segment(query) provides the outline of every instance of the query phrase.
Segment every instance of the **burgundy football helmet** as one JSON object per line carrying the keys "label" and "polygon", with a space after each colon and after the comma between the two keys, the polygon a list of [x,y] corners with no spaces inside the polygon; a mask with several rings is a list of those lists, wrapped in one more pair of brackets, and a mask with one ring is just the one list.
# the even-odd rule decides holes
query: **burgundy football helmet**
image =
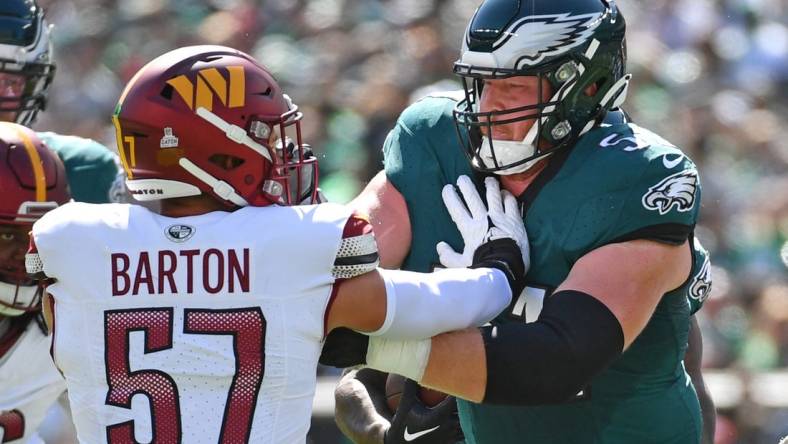
{"label": "burgundy football helmet", "polygon": [[295,204],[316,196],[317,160],[308,153],[301,139],[300,121],[303,116],[268,71],[249,55],[230,48],[219,46],[193,46],[174,50],[151,61],[136,74],[127,85],[117,105],[113,118],[121,161],[127,176],[126,185],[135,199],[143,201],[211,194],[229,207],[250,205]]}
{"label": "burgundy football helmet", "polygon": [[28,245],[27,234],[32,228],[32,224],[45,213],[70,200],[65,169],[59,157],[42,142],[32,130],[15,123],[0,122],[0,316],[17,316],[40,308],[41,289],[26,275],[24,257]]}

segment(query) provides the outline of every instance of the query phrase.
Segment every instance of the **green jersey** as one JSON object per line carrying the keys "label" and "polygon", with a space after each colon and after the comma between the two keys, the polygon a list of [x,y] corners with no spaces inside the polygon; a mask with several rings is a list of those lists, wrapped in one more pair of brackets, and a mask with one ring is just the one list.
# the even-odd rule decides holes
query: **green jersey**
{"label": "green jersey", "polygon": [[[696,167],[682,152],[655,134],[623,121],[602,125],[585,134],[574,147],[555,153],[546,168],[520,198],[531,248],[531,265],[526,278],[528,286],[493,323],[536,321],[544,300],[566,277],[575,262],[589,252],[607,244],[645,238],[678,245],[690,237],[699,212],[700,188]],[[699,443],[701,426],[699,401],[683,365],[691,311],[699,308],[709,289],[708,256],[693,239],[694,266],[684,285],[664,295],[648,325],[627,351],[598,376],[573,400],[559,405],[535,406],[497,406],[458,401],[461,421],[468,443]],[[413,235],[411,249],[402,268],[428,272],[438,261],[435,245],[442,239],[460,251],[463,241],[441,200],[441,188],[464,174],[475,177],[459,144],[451,112],[457,100],[448,95],[425,98],[406,109],[384,143],[385,167],[388,180],[402,193],[408,207]]]}
{"label": "green jersey", "polygon": [[60,135],[52,132],[36,133],[43,142],[52,150],[57,153],[64,164],[71,195],[75,201],[93,203],[109,203],[109,191],[117,175],[118,170],[114,154],[107,148],[95,141],[75,136]]}

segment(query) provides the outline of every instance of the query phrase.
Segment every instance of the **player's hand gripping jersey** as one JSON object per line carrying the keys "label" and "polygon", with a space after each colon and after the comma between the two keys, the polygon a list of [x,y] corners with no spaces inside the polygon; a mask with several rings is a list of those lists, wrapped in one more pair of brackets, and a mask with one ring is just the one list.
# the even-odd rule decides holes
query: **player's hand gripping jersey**
{"label": "player's hand gripping jersey", "polygon": [[[531,266],[526,278],[528,287],[495,322],[531,322],[538,318],[544,300],[565,279],[574,263],[587,253],[606,244],[644,238],[678,245],[688,239],[695,244],[692,274],[682,286],[664,295],[648,325],[628,350],[572,401],[560,405],[525,407],[483,405],[459,401],[460,417],[468,443],[679,443],[698,442],[701,422],[697,397],[682,362],[687,342],[689,315],[700,307],[710,288],[707,254],[692,236],[699,209],[700,184],[695,166],[682,152],[654,134],[611,114],[609,122],[586,133],[575,146],[553,155],[548,166],[520,198],[531,248]],[[448,94],[422,99],[404,112],[384,145],[386,175],[407,202],[413,235],[410,253],[402,268],[426,272],[438,263],[435,245],[445,240],[457,251],[462,251],[462,238],[441,202],[441,189],[462,174],[474,175],[458,143],[452,113],[456,100]]]}
{"label": "player's hand gripping jersey", "polygon": [[[324,332],[324,318],[335,277],[351,277],[375,268],[377,255],[365,248],[375,244],[372,235],[345,229],[351,213],[343,207],[331,204],[300,207],[246,207],[231,213],[219,212],[175,219],[154,214],[140,206],[69,204],[48,214],[34,226],[33,237],[46,275],[58,281],[47,288],[54,298],[54,359],[68,381],[70,399],[80,442],[233,443],[303,443],[309,426],[316,381],[316,368]],[[78,332],[65,337],[60,331]]]}

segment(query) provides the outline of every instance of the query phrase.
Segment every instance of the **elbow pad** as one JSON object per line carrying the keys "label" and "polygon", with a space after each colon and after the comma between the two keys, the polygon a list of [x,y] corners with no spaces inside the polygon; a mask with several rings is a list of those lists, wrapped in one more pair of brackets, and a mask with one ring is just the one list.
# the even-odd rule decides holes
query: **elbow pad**
{"label": "elbow pad", "polygon": [[507,278],[504,273],[497,269],[484,268],[472,269],[441,269],[429,274],[394,270],[378,270],[385,281],[387,297],[386,317],[383,324],[376,332],[367,333],[371,336],[384,336],[390,339],[419,339],[428,338],[444,332],[478,326],[488,322],[510,304],[512,294]]}
{"label": "elbow pad", "polygon": [[592,296],[579,291],[565,290],[556,293],[546,299],[538,321],[531,323],[509,323],[481,329],[485,347],[487,371],[487,384],[483,404],[529,405],[557,403],[568,401],[587,385],[593,377],[602,371],[623,352],[624,338],[620,323],[611,311],[601,302]]}

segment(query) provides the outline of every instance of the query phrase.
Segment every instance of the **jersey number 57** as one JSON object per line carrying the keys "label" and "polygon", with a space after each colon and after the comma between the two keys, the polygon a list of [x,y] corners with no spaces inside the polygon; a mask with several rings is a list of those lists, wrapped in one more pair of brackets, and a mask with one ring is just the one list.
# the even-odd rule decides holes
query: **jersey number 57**
{"label": "jersey number 57", "polygon": [[[180,443],[182,438],[178,389],[172,377],[163,371],[150,369],[131,371],[129,363],[129,333],[133,331],[143,331],[145,336],[144,354],[152,353],[173,348],[173,307],[111,310],[105,312],[105,365],[108,388],[106,404],[131,410],[132,397],[136,394],[145,394],[149,399],[152,418],[152,443]],[[205,309],[185,309],[183,333],[203,335],[232,335],[234,353],[236,357],[235,371],[225,405],[219,443],[247,442],[250,434],[254,412],[264,373],[264,351],[266,322],[260,307],[215,310]],[[134,420],[108,426],[106,430],[108,444],[139,442],[134,436]]]}

